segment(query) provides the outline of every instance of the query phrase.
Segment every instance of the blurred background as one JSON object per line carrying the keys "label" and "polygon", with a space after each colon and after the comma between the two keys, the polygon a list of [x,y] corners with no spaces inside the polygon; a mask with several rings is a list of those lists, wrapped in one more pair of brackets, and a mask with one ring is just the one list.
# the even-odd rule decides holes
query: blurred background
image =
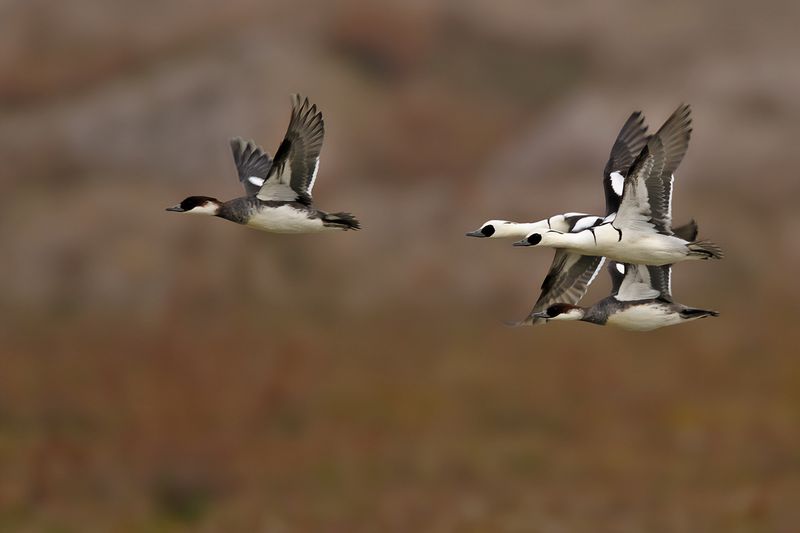
{"label": "blurred background", "polygon": [[[794,0],[634,2],[485,1],[346,3],[244,0],[136,2],[0,1],[0,483],[0,531],[209,531],[790,532],[800,523],[800,382],[797,267],[800,257],[798,184],[800,117],[799,4]],[[553,253],[463,237],[489,218],[528,221],[567,211],[602,212],[601,173],[615,135],[632,110],[643,110],[653,131],[681,101],[694,105],[694,135],[675,184],[675,223],[697,218],[702,235],[724,246],[725,260],[682,264],[674,270],[676,300],[721,311],[721,317],[643,335],[572,323],[509,330],[501,321],[523,318],[536,298]],[[364,231],[304,236],[271,235],[210,218],[178,216],[163,209],[194,193],[230,199],[241,194],[227,143],[231,136],[254,138],[273,154],[287,127],[292,91],[308,95],[324,112],[327,134],[314,198],[321,209],[356,213]],[[584,300],[589,304],[609,294],[604,273]]]}

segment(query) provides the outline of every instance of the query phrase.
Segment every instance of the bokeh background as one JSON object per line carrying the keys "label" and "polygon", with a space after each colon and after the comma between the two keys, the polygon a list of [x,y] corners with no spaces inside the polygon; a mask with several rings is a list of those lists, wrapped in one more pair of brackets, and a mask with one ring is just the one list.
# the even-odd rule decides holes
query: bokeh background
{"label": "bokeh background", "polygon": [[[60,532],[533,531],[549,532],[796,531],[800,520],[800,384],[798,305],[800,121],[799,3],[793,0],[693,2],[469,0],[442,2],[162,1],[30,0],[0,2],[0,531]],[[697,217],[703,235],[726,248],[724,261],[679,265],[673,278],[678,302],[720,310],[721,317],[641,335],[576,323],[509,330],[501,321],[525,316],[551,260],[551,253],[463,237],[487,219],[533,220],[564,211],[602,212],[601,172],[615,135],[630,112],[641,108],[653,130],[684,100],[694,105],[694,136],[675,183],[675,222]],[[191,193],[230,198],[241,195],[226,140],[235,135],[254,138],[273,154],[287,127],[291,92],[307,93],[325,113],[327,135],[315,198],[321,209],[353,211],[363,221],[364,231],[304,236],[270,235],[211,218],[180,216],[163,210]],[[585,298],[589,303],[608,295],[604,273]]]}

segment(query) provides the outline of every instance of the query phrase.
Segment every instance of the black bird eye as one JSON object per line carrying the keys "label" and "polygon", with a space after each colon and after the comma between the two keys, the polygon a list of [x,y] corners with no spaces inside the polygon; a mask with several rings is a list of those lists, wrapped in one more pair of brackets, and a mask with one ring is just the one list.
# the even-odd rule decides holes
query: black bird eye
{"label": "black bird eye", "polygon": [[542,240],[542,236],[539,233],[535,233],[528,236],[527,239],[528,244],[532,245],[536,245]]}
{"label": "black bird eye", "polygon": [[486,225],[488,226],[484,226],[481,230],[481,232],[485,237],[489,237],[491,236],[495,233],[495,229],[493,225]]}
{"label": "black bird eye", "polygon": [[553,318],[559,315],[560,311],[557,307],[553,306],[552,306],[547,309],[547,313],[548,317]]}

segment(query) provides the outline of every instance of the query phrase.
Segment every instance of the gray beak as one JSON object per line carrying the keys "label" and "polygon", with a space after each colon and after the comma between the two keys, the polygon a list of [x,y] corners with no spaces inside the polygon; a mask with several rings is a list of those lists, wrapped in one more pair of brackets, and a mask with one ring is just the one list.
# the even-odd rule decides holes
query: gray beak
{"label": "gray beak", "polygon": [[529,241],[528,243],[527,239],[523,239],[515,242],[511,245],[516,246],[530,246]]}
{"label": "gray beak", "polygon": [[471,237],[485,238],[485,236],[480,230],[476,230],[474,231],[468,232],[467,231],[466,236]]}
{"label": "gray beak", "polygon": [[186,211],[179,205],[176,205],[176,206],[166,208],[166,211],[178,212],[182,212]]}
{"label": "gray beak", "polygon": [[549,318],[548,317],[545,311],[541,311],[543,312],[532,313],[531,317],[540,319],[544,319],[546,320]]}

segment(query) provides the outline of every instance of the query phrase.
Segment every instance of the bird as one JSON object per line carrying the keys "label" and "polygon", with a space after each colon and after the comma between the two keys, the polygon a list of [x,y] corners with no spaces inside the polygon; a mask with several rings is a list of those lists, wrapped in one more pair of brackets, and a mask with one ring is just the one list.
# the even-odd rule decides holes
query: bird
{"label": "bird", "polygon": [[[655,134],[650,136],[624,177],[618,209],[606,217],[603,223],[578,232],[562,232],[557,230],[537,231],[514,243],[515,246],[541,246],[567,250],[584,255],[604,256],[618,262],[661,266],[687,260],[721,259],[724,253],[716,244],[706,240],[687,241],[675,235],[671,229],[672,215],[671,198],[675,172],[687,150],[691,132],[691,108],[682,103]],[[611,180],[612,189],[616,183]]]}
{"label": "bird", "polygon": [[[572,212],[552,216],[536,222],[520,223],[503,220],[488,220],[479,229],[465,234],[470,237],[489,238],[517,238],[526,236],[532,232],[553,230],[565,233],[582,231],[602,223],[618,209],[624,176],[647,141],[647,127],[644,123],[644,116],[639,110],[630,115],[621,128],[613,145],[603,173],[603,185],[606,203],[606,216],[601,216]],[[530,326],[539,323],[541,319],[534,318],[533,314],[556,302],[569,302],[575,304],[581,300],[602,267],[604,259],[598,256],[586,255],[560,249],[555,251],[549,271],[541,287],[540,295],[531,311],[523,320],[505,322],[510,326]]]}
{"label": "bird", "polygon": [[[581,300],[600,271],[606,258],[599,256],[581,255],[561,249],[557,249],[551,266],[542,284],[540,295],[530,312],[523,320],[515,322],[511,321],[505,323],[510,326],[531,326],[540,323],[543,318],[540,313],[554,304],[558,303],[575,305]],[[689,223],[673,229],[674,234],[686,240],[695,240],[697,233],[697,225],[693,218]]]}
{"label": "bird", "polygon": [[466,233],[466,236],[481,238],[517,238],[524,237],[534,231],[554,229],[558,231],[567,232],[571,231],[576,227],[583,229],[603,220],[603,218],[583,213],[569,212],[556,215],[534,222],[522,223],[504,220],[487,220],[479,229]]}
{"label": "bird", "polygon": [[321,112],[305,98],[295,93],[292,97],[292,113],[286,134],[272,160],[270,155],[252,141],[237,137],[229,140],[239,179],[245,190],[245,196],[223,202],[215,198],[206,196],[190,196],[166,211],[215,216],[259,230],[276,233],[312,233],[334,230],[360,230],[360,223],[352,214],[344,212],[328,213],[314,208],[312,200],[312,190],[316,181],[324,135],[324,122]]}
{"label": "bird", "polygon": [[466,236],[482,238],[522,238],[535,231],[544,230],[553,230],[566,233],[581,231],[596,225],[615,212],[618,208],[623,190],[624,175],[647,142],[647,127],[644,123],[644,115],[639,111],[634,111],[623,125],[613,145],[603,173],[603,185],[606,202],[606,216],[600,216],[577,212],[570,212],[552,216],[536,222],[522,223],[504,220],[489,220],[476,230],[466,233]]}
{"label": "bird", "polygon": [[582,321],[600,325],[606,325],[633,331],[649,331],[660,328],[684,323],[702,318],[720,316],[717,311],[689,307],[673,301],[671,292],[671,264],[662,266],[629,264],[610,261],[608,267],[612,282],[611,295],[589,307],[583,307],[561,301],[548,306],[545,310],[534,313],[535,318],[550,321]]}

